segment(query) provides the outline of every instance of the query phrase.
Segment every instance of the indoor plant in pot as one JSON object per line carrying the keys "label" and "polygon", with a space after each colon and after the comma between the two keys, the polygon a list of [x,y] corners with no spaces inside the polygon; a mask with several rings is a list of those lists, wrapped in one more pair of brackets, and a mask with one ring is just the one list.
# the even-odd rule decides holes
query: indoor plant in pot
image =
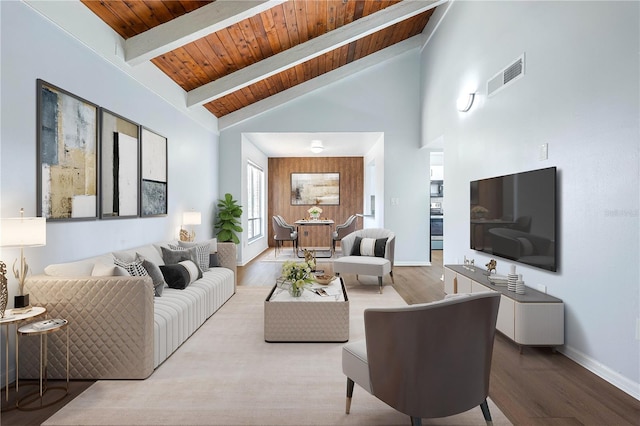
{"label": "indoor plant in pot", "polygon": [[219,242],[233,242],[238,245],[240,241],[236,233],[244,231],[240,225],[240,218],[242,214],[242,206],[238,205],[237,202],[230,193],[226,193],[224,199],[219,199],[217,206],[218,208],[217,219],[214,226],[218,231],[216,235]]}

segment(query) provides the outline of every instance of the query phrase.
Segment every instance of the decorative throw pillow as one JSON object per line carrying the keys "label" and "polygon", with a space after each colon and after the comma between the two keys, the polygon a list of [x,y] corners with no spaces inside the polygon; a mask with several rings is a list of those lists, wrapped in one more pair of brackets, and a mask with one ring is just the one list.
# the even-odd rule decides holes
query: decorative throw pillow
{"label": "decorative throw pillow", "polygon": [[101,262],[96,262],[94,266],[92,271],[91,276],[129,276],[128,272],[124,269],[118,266],[114,265],[107,265]]}
{"label": "decorative throw pillow", "polygon": [[172,249],[189,248],[195,247],[198,260],[197,264],[203,272],[208,270],[210,265],[209,266],[210,243],[198,243],[179,241],[179,246],[175,246],[171,244],[168,246]]}
{"label": "decorative throw pillow", "polygon": [[[194,262],[194,264],[198,265],[198,259],[196,249],[195,247],[189,248],[185,248],[179,247],[175,249],[161,247],[163,255],[163,259],[166,265],[173,265],[177,264],[182,261],[186,260],[190,260]],[[198,271],[199,273],[198,278],[202,278],[202,270],[198,267]],[[176,246],[170,245],[170,247],[178,247]]]}
{"label": "decorative throw pillow", "polygon": [[218,253],[210,253],[209,256],[209,267],[221,267],[218,255]]}
{"label": "decorative throw pillow", "polygon": [[160,265],[159,267],[168,286],[175,289],[185,289],[189,284],[198,279],[198,274],[199,268],[195,263],[187,259],[186,261],[182,261],[177,264]]}
{"label": "decorative throw pillow", "polygon": [[129,262],[123,261],[115,257],[114,261],[115,265],[124,268],[128,272],[130,276],[148,276],[148,271],[144,268],[142,259],[137,258],[133,261]]}
{"label": "decorative throw pillow", "polygon": [[138,253],[137,258],[143,260],[143,267],[147,270],[148,274],[152,279],[154,288],[154,297],[161,297],[164,287],[166,283],[164,279],[163,275],[158,265],[148,260],[143,256]]}
{"label": "decorative throw pillow", "polygon": [[386,245],[388,238],[375,239],[371,238],[367,238],[355,237],[354,244],[352,250],[351,255],[356,256],[367,256],[384,257]]}

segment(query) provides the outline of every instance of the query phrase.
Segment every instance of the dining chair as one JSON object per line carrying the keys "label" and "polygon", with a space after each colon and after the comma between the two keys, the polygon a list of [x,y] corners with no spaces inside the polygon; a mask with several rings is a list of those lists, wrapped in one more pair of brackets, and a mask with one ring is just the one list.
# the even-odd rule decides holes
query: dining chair
{"label": "dining chair", "polygon": [[344,223],[336,226],[335,230],[332,234],[332,254],[335,255],[336,246],[336,242],[341,240],[347,235],[355,231],[357,226],[357,215],[351,215]]}

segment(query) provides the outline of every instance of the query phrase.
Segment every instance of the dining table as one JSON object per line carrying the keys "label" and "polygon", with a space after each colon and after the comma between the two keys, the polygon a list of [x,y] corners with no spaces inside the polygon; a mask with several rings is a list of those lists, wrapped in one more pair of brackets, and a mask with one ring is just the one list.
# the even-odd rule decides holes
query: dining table
{"label": "dining table", "polygon": [[[327,227],[329,231],[328,234],[328,242],[327,246],[313,247],[308,247],[305,249],[315,251],[315,258],[328,258],[332,257],[332,235],[333,227],[335,223],[334,220],[328,219],[301,219],[294,222],[297,228],[298,236],[303,235],[302,228],[309,226],[320,226]],[[299,253],[304,253],[305,248],[298,245],[296,256],[303,259],[304,255]]]}

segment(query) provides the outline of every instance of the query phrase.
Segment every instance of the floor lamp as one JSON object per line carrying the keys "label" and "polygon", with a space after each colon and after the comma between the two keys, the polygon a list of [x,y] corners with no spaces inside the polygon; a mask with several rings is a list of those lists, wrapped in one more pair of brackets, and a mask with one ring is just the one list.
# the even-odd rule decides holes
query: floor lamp
{"label": "floor lamp", "polygon": [[46,245],[46,219],[42,217],[24,217],[24,210],[20,209],[20,218],[6,218],[0,219],[0,246],[5,247],[20,247],[20,265],[17,267],[18,258],[14,261],[13,270],[15,276],[19,283],[19,295],[14,297],[14,308],[23,308],[29,306],[29,296],[24,294],[24,283],[29,270],[24,254],[24,247],[33,247]]}

